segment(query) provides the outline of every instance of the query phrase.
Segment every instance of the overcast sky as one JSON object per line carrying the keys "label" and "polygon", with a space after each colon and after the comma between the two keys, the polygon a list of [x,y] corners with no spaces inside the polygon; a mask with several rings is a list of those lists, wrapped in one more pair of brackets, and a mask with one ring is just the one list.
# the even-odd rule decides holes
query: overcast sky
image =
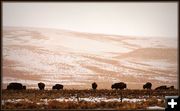
{"label": "overcast sky", "polygon": [[169,37],[173,37],[177,38],[178,16],[178,2],[153,2],[155,3],[147,2],[142,3],[134,2],[135,3],[129,2],[120,2],[114,3],[116,2],[100,3],[96,2],[92,3],[84,2],[85,3],[77,2],[76,3],[70,2],[65,3],[61,2],[52,3],[48,2],[36,3],[31,2],[27,3],[9,2],[3,2],[3,26],[21,26],[38,27],[42,27],[62,29],[66,29],[78,31],[83,32],[87,32],[109,34],[125,35],[140,36]]}

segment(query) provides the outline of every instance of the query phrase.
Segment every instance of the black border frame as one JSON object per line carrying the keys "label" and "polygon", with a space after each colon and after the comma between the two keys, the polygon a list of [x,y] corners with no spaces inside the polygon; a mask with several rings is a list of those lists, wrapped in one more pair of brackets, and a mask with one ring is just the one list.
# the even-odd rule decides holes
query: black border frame
{"label": "black border frame", "polygon": [[[3,9],[2,5],[3,7],[3,2],[25,2],[23,3],[32,2],[36,3],[39,2],[37,3],[46,2],[177,2],[178,4],[178,29],[177,27],[178,31],[178,40],[177,38],[178,46],[178,51],[177,55],[178,59],[177,57],[178,63],[178,79],[177,77],[178,83],[178,96],[180,96],[180,83],[179,85],[180,81],[179,68],[180,59],[179,58],[180,49],[179,51],[179,43],[180,39],[179,34],[180,36],[179,25],[179,7],[180,3],[179,0],[148,0],[150,1],[146,0],[89,0],[91,1],[85,0],[2,0],[0,1],[1,9],[0,13],[1,17],[0,19],[1,21],[1,30],[0,32],[1,36],[0,43],[1,57],[0,62],[1,66],[0,73],[0,81],[1,79],[0,86],[1,91],[0,94],[1,99],[0,97],[1,100],[2,100],[2,95],[1,97],[2,91],[2,64],[3,66],[2,62],[3,58],[2,57],[2,39],[3,25],[2,27],[3,22],[2,17]],[[41,109],[43,110],[37,109],[2,109],[2,103],[0,109],[4,111],[4,110],[11,111],[11,110],[24,111],[24,110],[27,111],[39,110],[42,111],[46,110],[48,109]],[[58,110],[63,111],[61,110],[70,111],[79,111],[79,109],[49,109],[47,110],[50,111],[54,111]],[[105,109],[100,110],[94,109],[90,110],[92,109],[83,109],[81,110],[80,108],[80,111],[85,111],[83,110],[90,111],[110,111]],[[147,110],[150,111],[165,111],[163,110]],[[119,110],[122,111],[136,111],[134,110]],[[113,111],[118,111],[116,110],[110,110]],[[1,104],[2,101],[1,101],[0,101]]]}

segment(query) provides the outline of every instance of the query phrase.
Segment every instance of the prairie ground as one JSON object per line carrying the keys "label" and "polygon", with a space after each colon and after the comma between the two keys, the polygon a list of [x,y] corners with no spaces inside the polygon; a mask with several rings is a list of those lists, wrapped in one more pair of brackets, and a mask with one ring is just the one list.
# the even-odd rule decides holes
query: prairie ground
{"label": "prairie ground", "polygon": [[124,110],[129,109],[148,109],[152,108],[159,109],[164,109],[165,105],[165,96],[169,96],[178,95],[178,90],[154,91],[156,90],[132,90],[128,89],[124,90],[110,90],[104,89],[93,91],[95,90],[77,90],[73,89],[71,90],[67,89],[63,90],[41,90],[29,89],[27,90],[18,91],[2,90],[2,99],[1,101],[2,109],[121,109],[119,110],[124,109]]}

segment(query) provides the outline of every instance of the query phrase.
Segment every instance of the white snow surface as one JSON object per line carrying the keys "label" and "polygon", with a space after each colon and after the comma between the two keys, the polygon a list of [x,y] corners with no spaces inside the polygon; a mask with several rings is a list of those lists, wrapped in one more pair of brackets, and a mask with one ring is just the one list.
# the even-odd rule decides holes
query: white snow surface
{"label": "white snow surface", "polygon": [[[61,102],[65,102],[69,101],[76,102],[80,101],[93,102],[121,102],[121,99],[119,98],[110,98],[110,99],[103,97],[96,97],[82,98],[78,98],[77,100],[77,98],[73,96],[73,97],[68,98],[60,97],[62,98],[50,99],[40,99],[41,103],[48,104],[49,101],[53,101],[55,100]],[[3,105],[5,102],[10,102],[17,103],[22,101],[29,102],[33,102],[27,99],[9,99],[7,100],[2,100]],[[134,98],[130,99],[128,98],[124,98],[123,97],[122,102],[133,102],[133,103],[141,101],[146,101],[146,99],[140,99]]]}
{"label": "white snow surface", "polygon": [[147,109],[151,110],[155,110],[162,109],[160,110],[164,109],[162,110],[166,109],[164,107],[156,106],[151,106],[147,107]]}

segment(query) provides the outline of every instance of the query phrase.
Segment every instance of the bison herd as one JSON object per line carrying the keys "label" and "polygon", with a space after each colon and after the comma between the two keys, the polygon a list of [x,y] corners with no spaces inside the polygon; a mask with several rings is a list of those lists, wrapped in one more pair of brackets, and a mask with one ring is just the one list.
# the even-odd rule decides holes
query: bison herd
{"label": "bison herd", "polygon": [[[7,86],[7,90],[26,90],[26,86],[25,86],[20,83],[17,83],[13,82],[15,83],[11,83]],[[111,88],[113,89],[117,89],[115,90],[119,89],[122,90],[126,88],[127,88],[127,87],[126,83],[122,82],[118,82],[120,83],[116,83],[112,84]],[[166,85],[162,85],[164,86],[160,86],[156,88],[154,89],[156,90],[173,90],[174,88],[174,86],[167,87]],[[53,86],[52,87],[53,90],[58,90],[63,89],[64,86],[60,84],[56,84]],[[143,85],[143,89],[147,89],[150,90],[152,86],[152,83],[148,82],[147,83]],[[45,88],[45,84],[41,82],[39,83],[38,84],[39,90],[44,90]],[[96,82],[92,83],[92,89],[95,90],[97,89],[97,85],[98,86]]]}

